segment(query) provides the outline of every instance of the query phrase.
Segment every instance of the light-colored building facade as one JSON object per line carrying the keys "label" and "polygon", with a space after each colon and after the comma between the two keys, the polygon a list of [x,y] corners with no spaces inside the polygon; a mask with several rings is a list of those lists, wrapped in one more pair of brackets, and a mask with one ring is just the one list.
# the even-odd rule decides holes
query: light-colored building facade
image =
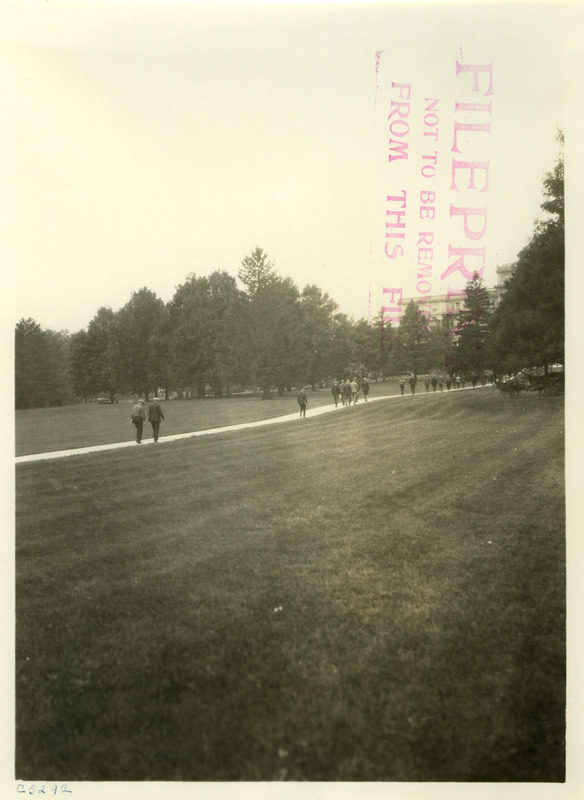
{"label": "light-colored building facade", "polygon": [[[401,303],[403,311],[412,300],[417,304],[419,311],[429,318],[430,322],[435,321],[441,321],[445,316],[460,313],[465,307],[465,293],[461,292],[441,295],[429,295],[403,298]],[[497,307],[505,290],[505,283],[512,275],[515,267],[515,263],[508,263],[496,267],[497,282],[495,286],[487,289],[489,304],[492,309]]]}
{"label": "light-colored building facade", "polygon": [[501,298],[505,290],[505,283],[512,277],[517,263],[507,263],[496,267],[497,282],[495,288],[499,295],[499,299]]}

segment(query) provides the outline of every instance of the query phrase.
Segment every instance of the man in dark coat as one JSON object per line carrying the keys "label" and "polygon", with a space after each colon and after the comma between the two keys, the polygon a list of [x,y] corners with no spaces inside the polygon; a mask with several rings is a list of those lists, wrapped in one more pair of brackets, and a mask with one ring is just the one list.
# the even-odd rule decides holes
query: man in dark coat
{"label": "man in dark coat", "polygon": [[161,408],[159,398],[155,397],[152,404],[149,409],[148,418],[152,426],[154,442],[158,441],[160,421],[165,419],[164,415]]}
{"label": "man in dark coat", "polygon": [[365,376],[362,380],[361,387],[366,403],[370,389],[368,380]]}
{"label": "man in dark coat", "polygon": [[302,388],[297,396],[297,401],[300,408],[300,416],[301,418],[306,416],[306,410],[308,399],[305,390]]}
{"label": "man in dark coat", "polygon": [[334,399],[335,407],[338,407],[338,403],[340,392],[339,384],[335,379],[333,382],[331,391]]}
{"label": "man in dark coat", "polygon": [[143,427],[145,420],[144,400],[141,400],[133,406],[131,414],[131,422],[136,426],[136,441],[139,445],[141,442]]}

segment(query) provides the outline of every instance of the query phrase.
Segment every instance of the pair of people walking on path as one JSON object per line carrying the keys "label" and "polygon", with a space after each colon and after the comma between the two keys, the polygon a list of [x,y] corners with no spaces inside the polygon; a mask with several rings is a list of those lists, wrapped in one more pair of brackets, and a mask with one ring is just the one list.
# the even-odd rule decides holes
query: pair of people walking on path
{"label": "pair of people walking on path", "polygon": [[[408,381],[410,388],[411,394],[414,394],[417,382],[416,378],[412,376]],[[398,382],[402,396],[404,393],[405,386],[406,384],[405,379],[400,378]]]}
{"label": "pair of people walking on path", "polygon": [[[164,414],[161,407],[159,398],[155,397],[152,404],[148,410],[148,420],[152,426],[154,442],[158,442],[160,422],[165,419]],[[145,401],[141,400],[132,408],[131,421],[136,426],[136,442],[141,445],[143,430],[143,426],[146,420],[145,405]]]}
{"label": "pair of people walking on path", "polygon": [[340,386],[341,394],[341,398],[343,406],[350,406],[351,404],[352,396],[351,385],[349,381],[341,380]]}

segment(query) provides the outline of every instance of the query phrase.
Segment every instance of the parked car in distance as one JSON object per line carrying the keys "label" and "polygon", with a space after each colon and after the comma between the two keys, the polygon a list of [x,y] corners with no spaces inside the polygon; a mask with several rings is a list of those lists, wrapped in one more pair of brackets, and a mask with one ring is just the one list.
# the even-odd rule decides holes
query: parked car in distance
{"label": "parked car in distance", "polygon": [[99,404],[110,404],[110,399],[106,397],[98,397],[96,401],[98,405]]}

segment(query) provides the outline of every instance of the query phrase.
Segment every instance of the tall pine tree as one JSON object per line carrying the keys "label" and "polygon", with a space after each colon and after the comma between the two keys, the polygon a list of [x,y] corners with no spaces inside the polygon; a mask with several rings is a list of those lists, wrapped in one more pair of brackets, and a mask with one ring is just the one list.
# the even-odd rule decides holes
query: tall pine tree
{"label": "tall pine tree", "polygon": [[475,272],[472,279],[465,287],[465,309],[458,315],[457,337],[457,346],[452,355],[452,371],[463,374],[470,377],[474,374],[481,376],[487,367],[487,351],[488,323],[491,312],[490,299],[482,278]]}

